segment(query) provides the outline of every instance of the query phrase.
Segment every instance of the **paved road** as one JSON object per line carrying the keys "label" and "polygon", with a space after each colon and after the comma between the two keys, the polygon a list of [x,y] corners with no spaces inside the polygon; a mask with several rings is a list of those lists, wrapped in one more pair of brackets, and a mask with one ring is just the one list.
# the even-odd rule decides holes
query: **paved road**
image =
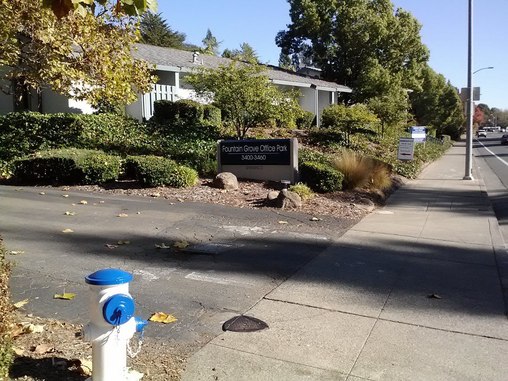
{"label": "paved road", "polygon": [[[147,335],[171,338],[189,344],[202,344],[221,331],[221,322],[234,315],[247,311],[268,293],[329,246],[331,237],[339,238],[355,221],[328,219],[312,223],[307,216],[291,213],[222,207],[204,204],[171,202],[152,198],[112,196],[63,191],[58,189],[0,186],[0,231],[9,250],[25,252],[13,258],[16,263],[11,283],[13,296],[20,299],[29,298],[28,310],[37,311],[38,315],[53,316],[82,323],[87,321],[87,290],[83,277],[99,269],[106,267],[118,267],[136,274],[131,289],[138,307],[138,314],[145,318],[157,311],[172,313],[180,320],[172,326],[149,325]],[[155,244],[171,244],[184,241],[191,244],[186,250],[156,249]],[[78,295],[72,303],[53,299],[53,294],[62,292],[74,292]],[[118,241],[130,241],[128,245],[118,245]],[[73,233],[62,233],[66,229],[72,229]],[[288,221],[285,225],[278,224],[280,220]],[[76,215],[65,215],[67,211]]]}
{"label": "paved road", "polygon": [[506,242],[508,242],[508,145],[501,145],[500,140],[503,133],[489,133],[487,138],[477,139],[474,144],[474,151],[475,157],[478,167],[478,175],[482,177],[485,183],[486,189],[499,222],[500,227]]}

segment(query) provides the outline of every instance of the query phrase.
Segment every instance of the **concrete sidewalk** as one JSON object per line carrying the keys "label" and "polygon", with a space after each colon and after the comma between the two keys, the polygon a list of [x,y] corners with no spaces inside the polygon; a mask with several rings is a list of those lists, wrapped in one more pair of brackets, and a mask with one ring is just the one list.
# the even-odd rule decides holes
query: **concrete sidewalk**
{"label": "concrete sidewalk", "polygon": [[444,157],[426,168],[418,179],[410,182],[395,193],[385,207],[369,215],[292,276],[266,295],[246,313],[267,322],[269,329],[251,333],[226,332],[216,337],[189,360],[184,380],[493,380],[506,380],[508,376],[508,321],[506,317],[506,301],[508,260],[503,240],[481,180],[464,181],[464,146],[456,145]]}

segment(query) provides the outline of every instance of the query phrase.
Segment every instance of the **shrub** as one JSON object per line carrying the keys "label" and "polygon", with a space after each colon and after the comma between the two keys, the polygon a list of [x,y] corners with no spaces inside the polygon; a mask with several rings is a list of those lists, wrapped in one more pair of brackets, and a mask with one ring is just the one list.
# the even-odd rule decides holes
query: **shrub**
{"label": "shrub", "polygon": [[112,155],[108,155],[100,151],[75,149],[62,149],[58,150],[52,150],[42,151],[32,156],[16,160],[13,164],[14,168],[13,173],[15,182],[29,184],[96,184],[114,180],[118,178],[121,167],[120,158]]}
{"label": "shrub", "polygon": [[322,163],[325,164],[330,164],[330,160],[329,159],[326,155],[319,151],[311,149],[312,148],[301,147],[298,151],[298,159],[299,165],[301,165],[305,162],[309,161]]}
{"label": "shrub", "polygon": [[309,111],[303,110],[301,115],[296,119],[296,124],[297,128],[302,129],[311,129],[313,125],[314,127],[316,124],[316,117],[313,113]]}
{"label": "shrub", "polygon": [[289,190],[296,193],[300,196],[303,201],[311,199],[314,197],[314,193],[312,191],[306,184],[299,182],[289,187]]}
{"label": "shrub", "polygon": [[159,100],[154,102],[154,110],[153,121],[160,123],[169,123],[170,125],[187,126],[191,126],[206,125],[218,127],[221,125],[221,114],[220,109],[212,105],[204,105],[192,100],[184,99],[174,102],[167,100]]}
{"label": "shrub", "polygon": [[6,251],[0,238],[0,379],[4,379],[4,377],[8,377],[9,368],[12,363],[14,358],[12,349],[11,330],[12,316],[13,308],[10,300],[8,282],[9,284],[10,268],[10,263],[8,263],[5,257],[6,255]]}
{"label": "shrub", "polygon": [[122,155],[127,155],[144,154],[152,152],[154,147],[145,125],[132,118],[114,114],[99,114],[95,115],[80,115],[75,118],[73,128],[80,133],[75,142],[72,142],[74,147],[79,148],[102,150]]}
{"label": "shrub", "polygon": [[322,163],[309,161],[304,163],[299,167],[300,173],[300,180],[308,185],[313,190],[317,192],[324,193],[342,190],[343,174],[330,166]]}
{"label": "shrub", "polygon": [[148,153],[153,150],[146,128],[134,119],[118,115],[109,114],[89,115],[67,114],[42,114],[30,112],[10,113],[0,117],[0,161],[7,161],[34,153],[41,150],[74,147],[74,148],[97,149],[120,154],[137,154]]}
{"label": "shrub", "polygon": [[174,187],[186,187],[195,185],[198,179],[198,175],[196,171],[191,168],[179,165],[174,161],[163,157],[155,156],[128,156],[126,162],[126,174],[149,186],[157,186],[168,185]]}
{"label": "shrub", "polygon": [[346,145],[346,133],[335,127],[330,128],[312,128],[309,133],[309,139],[310,143],[316,145],[325,147],[329,147],[335,145],[339,145],[341,146]]}
{"label": "shrub", "polygon": [[48,115],[31,112],[24,112],[22,113],[10,113],[0,117],[0,160],[8,161],[40,150],[55,148],[70,147],[76,142],[80,132],[74,126],[75,116],[71,114],[54,114]]}

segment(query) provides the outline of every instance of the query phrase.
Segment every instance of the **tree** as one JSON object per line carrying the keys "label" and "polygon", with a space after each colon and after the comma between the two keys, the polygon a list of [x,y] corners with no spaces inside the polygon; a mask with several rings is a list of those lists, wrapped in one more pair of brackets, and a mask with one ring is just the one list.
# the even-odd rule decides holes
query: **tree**
{"label": "tree", "polygon": [[[363,102],[371,98],[393,91],[394,82],[385,81],[395,75],[402,89],[419,89],[420,71],[428,59],[428,51],[421,41],[419,33],[421,26],[411,14],[401,9],[394,12],[391,0],[344,0],[340,1],[318,0],[289,0],[291,22],[287,30],[279,32],[275,41],[284,54],[297,54],[305,51],[308,58],[310,53],[313,63],[323,70],[324,78],[352,87],[354,93],[341,95],[347,102]],[[372,72],[383,73],[381,77],[372,74]]]}
{"label": "tree", "polygon": [[504,110],[497,108],[493,107],[491,110],[492,113],[495,121],[495,124],[504,128],[508,127],[508,110]]}
{"label": "tree", "polygon": [[293,66],[291,58],[288,54],[284,54],[282,51],[279,56],[279,67],[291,71],[295,71],[295,67]]}
{"label": "tree", "polygon": [[438,135],[446,134],[456,138],[460,137],[461,129],[464,123],[464,115],[462,102],[456,90],[450,83],[446,81],[445,77],[437,73],[427,65],[422,72],[423,81],[421,88],[411,93],[410,98],[412,111],[418,124],[427,126],[435,130]]}
{"label": "tree", "polygon": [[388,93],[370,98],[367,104],[369,109],[379,118],[381,126],[381,136],[385,135],[386,126],[395,127],[403,122],[407,122],[409,114],[408,111],[408,98],[407,93],[405,90],[395,87]]}
{"label": "tree", "polygon": [[162,19],[161,14],[157,14],[149,12],[143,14],[140,25],[141,38],[142,42],[156,46],[178,48],[176,49],[181,49],[185,47],[184,42],[186,37],[185,34],[174,31],[167,25],[166,20]]}
{"label": "tree", "polygon": [[234,60],[230,65],[212,69],[203,68],[187,77],[187,81],[193,86],[198,95],[221,109],[224,121],[231,124],[235,128],[238,139],[244,139],[250,128],[252,128],[269,124],[274,120],[287,124],[291,123],[303,113],[298,104],[297,94],[293,92],[283,92],[270,82],[269,78],[263,74],[263,67],[255,64],[243,64]]}
{"label": "tree", "polygon": [[348,106],[341,104],[334,104],[324,109],[322,115],[322,128],[337,128],[345,133],[346,140],[346,144],[350,146],[350,136],[360,130],[365,130],[365,127],[369,125],[376,124],[379,122],[378,118],[370,111],[366,105],[358,103],[352,106]]}
{"label": "tree", "polygon": [[220,44],[221,43],[217,41],[217,39],[212,33],[210,29],[207,29],[207,32],[205,37],[202,41],[203,45],[202,51],[204,54],[213,55],[218,55],[218,51]]}
{"label": "tree", "polygon": [[116,104],[126,104],[135,100],[138,93],[148,91],[155,79],[150,74],[148,63],[135,60],[131,54],[131,46],[137,39],[137,28],[135,19],[124,17],[119,19],[106,12],[101,15],[70,13],[58,20],[51,10],[43,8],[41,0],[3,0],[0,10],[0,19],[7,21],[0,25],[0,65],[6,69],[2,71],[2,78],[8,86],[2,90],[13,93],[16,88],[25,91],[30,88],[40,91],[48,85],[52,90],[76,99],[88,100],[92,105],[101,102]]}
{"label": "tree", "polygon": [[224,50],[222,57],[233,59],[250,63],[259,63],[259,59],[255,50],[247,43],[245,42],[240,45],[240,50],[235,49],[231,50],[227,49]]}
{"label": "tree", "polygon": [[43,0],[44,7],[51,9],[56,17],[61,18],[73,13],[77,13],[83,16],[87,13],[95,14],[96,8],[101,7],[108,9],[118,15],[123,14],[130,16],[138,16],[147,11],[155,12],[157,8],[157,0],[71,0]]}

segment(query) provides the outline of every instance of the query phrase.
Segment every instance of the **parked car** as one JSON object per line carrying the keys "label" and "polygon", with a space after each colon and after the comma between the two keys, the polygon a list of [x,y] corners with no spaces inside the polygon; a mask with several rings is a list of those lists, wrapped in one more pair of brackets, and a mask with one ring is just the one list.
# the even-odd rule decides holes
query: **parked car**
{"label": "parked car", "polygon": [[508,144],[508,134],[504,134],[501,138],[501,143],[502,145],[507,144]]}
{"label": "parked car", "polygon": [[477,131],[477,136],[478,138],[483,137],[487,137],[487,131],[482,129]]}

